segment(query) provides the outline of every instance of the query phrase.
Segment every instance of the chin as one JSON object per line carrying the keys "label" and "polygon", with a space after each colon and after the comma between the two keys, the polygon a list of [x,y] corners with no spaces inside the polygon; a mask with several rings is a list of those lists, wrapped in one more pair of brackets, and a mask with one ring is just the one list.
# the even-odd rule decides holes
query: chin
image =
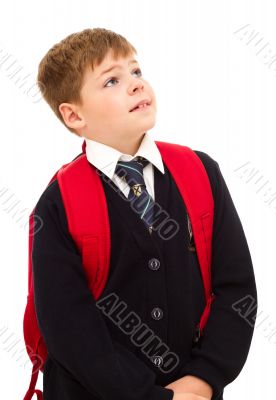
{"label": "chin", "polygon": [[142,124],[141,122],[141,127],[143,131],[146,131],[151,129],[155,126],[156,122],[156,119],[154,118],[149,118],[148,121],[144,120]]}

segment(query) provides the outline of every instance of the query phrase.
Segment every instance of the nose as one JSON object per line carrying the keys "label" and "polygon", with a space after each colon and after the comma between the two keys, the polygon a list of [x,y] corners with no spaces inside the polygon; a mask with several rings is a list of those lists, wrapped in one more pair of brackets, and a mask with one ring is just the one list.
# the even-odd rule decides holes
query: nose
{"label": "nose", "polygon": [[137,89],[139,90],[143,90],[144,88],[144,84],[142,80],[140,79],[135,78],[135,79],[132,84],[131,84],[129,89],[131,94],[133,91],[134,93]]}

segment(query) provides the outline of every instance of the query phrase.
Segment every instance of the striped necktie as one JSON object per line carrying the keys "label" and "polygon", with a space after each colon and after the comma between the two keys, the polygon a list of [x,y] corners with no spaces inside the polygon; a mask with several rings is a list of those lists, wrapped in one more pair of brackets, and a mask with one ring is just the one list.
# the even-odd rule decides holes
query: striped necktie
{"label": "striped necktie", "polygon": [[115,171],[116,175],[122,178],[126,181],[130,188],[129,192],[128,197],[132,204],[132,208],[140,217],[146,225],[150,233],[152,233],[152,227],[154,212],[154,201],[148,192],[146,186],[143,175],[143,168],[150,162],[144,158],[139,156],[134,159],[130,161],[118,161]]}

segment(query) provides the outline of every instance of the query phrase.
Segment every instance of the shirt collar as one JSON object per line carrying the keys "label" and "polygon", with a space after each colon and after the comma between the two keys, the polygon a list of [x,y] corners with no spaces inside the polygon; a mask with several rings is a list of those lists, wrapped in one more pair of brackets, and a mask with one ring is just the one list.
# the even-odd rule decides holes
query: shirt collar
{"label": "shirt collar", "polygon": [[109,177],[112,180],[118,160],[129,161],[138,156],[141,156],[145,158],[157,168],[160,172],[165,173],[164,167],[161,155],[159,150],[154,140],[150,136],[146,131],[139,148],[134,156],[128,154],[122,153],[116,149],[112,147],[99,142],[95,141],[91,139],[85,138],[86,144],[86,156],[89,162],[95,166],[99,170]]}

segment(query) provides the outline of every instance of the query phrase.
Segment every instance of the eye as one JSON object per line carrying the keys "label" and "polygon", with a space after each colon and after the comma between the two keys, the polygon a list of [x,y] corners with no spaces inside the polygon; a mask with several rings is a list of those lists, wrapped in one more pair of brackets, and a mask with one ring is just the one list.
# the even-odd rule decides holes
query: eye
{"label": "eye", "polygon": [[[109,84],[107,83],[114,81],[119,81],[115,78],[117,77],[112,77],[112,78],[108,80],[104,86],[105,87],[111,87],[107,85]],[[133,71],[134,73],[138,72],[141,76],[142,74],[142,72],[140,68],[138,68]]]}
{"label": "eye", "polygon": [[142,75],[142,72],[140,68],[138,68],[135,70],[133,71],[136,72],[138,71],[139,74]]}

